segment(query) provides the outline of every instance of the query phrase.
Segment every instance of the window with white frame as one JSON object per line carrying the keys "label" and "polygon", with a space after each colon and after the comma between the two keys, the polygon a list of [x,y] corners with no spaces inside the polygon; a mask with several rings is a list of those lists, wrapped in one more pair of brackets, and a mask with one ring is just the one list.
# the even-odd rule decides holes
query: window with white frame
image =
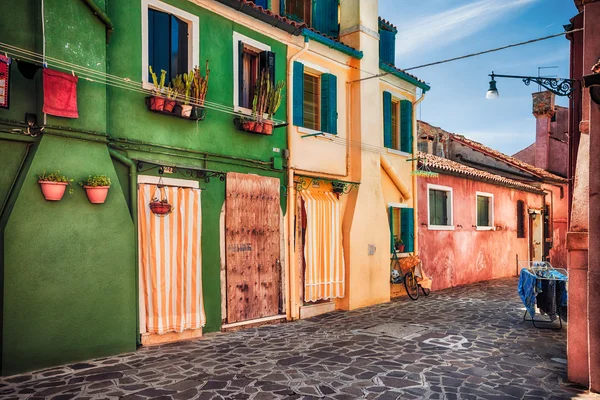
{"label": "window with white frame", "polygon": [[151,66],[155,73],[160,77],[161,70],[165,70],[167,83],[178,75],[191,71],[199,58],[199,17],[157,0],[141,0],[142,8],[142,80],[145,88],[152,88],[148,66]]}
{"label": "window with white frame", "polygon": [[451,187],[428,184],[428,228],[432,230],[450,230],[454,229],[453,222],[453,192]]}
{"label": "window with white frame", "polygon": [[476,192],[476,223],[477,229],[481,229],[488,230],[493,229],[494,225],[493,212],[494,208],[493,201],[493,194],[480,192]]}
{"label": "window with white frame", "polygon": [[257,80],[261,72],[268,72],[271,83],[275,82],[275,53],[271,52],[271,47],[265,44],[235,32],[233,34],[234,68],[234,95],[233,102],[235,111],[250,114],[252,107]]}

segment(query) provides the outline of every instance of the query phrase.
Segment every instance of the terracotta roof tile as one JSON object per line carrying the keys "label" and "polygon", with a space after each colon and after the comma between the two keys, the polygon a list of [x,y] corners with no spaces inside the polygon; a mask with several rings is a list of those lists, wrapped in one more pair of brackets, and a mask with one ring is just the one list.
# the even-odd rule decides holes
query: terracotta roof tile
{"label": "terracotta roof tile", "polygon": [[467,138],[465,136],[448,132],[438,127],[435,127],[423,121],[418,121],[418,135],[429,135],[434,136],[442,134],[447,134],[451,139],[461,143],[474,149],[486,153],[490,156],[514,166],[524,171],[528,172],[541,178],[563,183],[567,183],[568,180],[543,169],[539,168],[486,146],[480,143]]}
{"label": "terracotta roof tile", "polygon": [[423,165],[437,172],[443,173],[445,171],[456,173],[464,176],[486,181],[490,183],[538,193],[544,193],[541,189],[533,186],[481,170],[479,170],[451,160],[422,152],[418,152],[419,164],[423,166]]}
{"label": "terracotta roof tile", "polygon": [[379,21],[379,23],[385,25],[391,29],[395,32],[397,32],[397,27],[389,21],[381,17],[378,17]]}

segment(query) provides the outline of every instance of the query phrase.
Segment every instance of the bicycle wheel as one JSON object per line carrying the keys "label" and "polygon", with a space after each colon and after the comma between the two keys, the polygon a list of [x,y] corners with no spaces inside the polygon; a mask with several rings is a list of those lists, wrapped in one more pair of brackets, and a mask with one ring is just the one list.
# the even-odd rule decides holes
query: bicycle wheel
{"label": "bicycle wheel", "polygon": [[410,271],[405,274],[404,279],[404,285],[408,295],[412,300],[417,300],[419,296],[418,284],[417,283],[416,278],[411,271]]}
{"label": "bicycle wheel", "polygon": [[424,296],[428,296],[430,293],[430,289],[423,288],[423,287],[419,285],[419,287],[420,287],[422,291]]}

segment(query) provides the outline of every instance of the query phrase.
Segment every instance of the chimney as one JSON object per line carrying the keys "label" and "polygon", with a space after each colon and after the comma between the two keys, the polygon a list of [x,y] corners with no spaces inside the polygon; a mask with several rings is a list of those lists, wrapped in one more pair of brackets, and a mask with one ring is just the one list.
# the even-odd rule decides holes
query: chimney
{"label": "chimney", "polygon": [[536,131],[535,154],[535,166],[548,171],[549,165],[550,131],[551,120],[555,113],[555,94],[549,91],[532,93],[533,103],[533,114],[536,119]]}

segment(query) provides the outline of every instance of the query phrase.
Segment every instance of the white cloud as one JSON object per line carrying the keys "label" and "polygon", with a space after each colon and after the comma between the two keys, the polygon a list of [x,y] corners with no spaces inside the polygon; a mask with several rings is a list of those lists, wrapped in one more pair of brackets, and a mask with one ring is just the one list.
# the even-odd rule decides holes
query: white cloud
{"label": "white cloud", "polygon": [[425,48],[430,49],[450,44],[476,33],[492,23],[502,18],[508,13],[537,1],[538,0],[478,0],[478,1],[415,20],[405,26],[398,33],[398,39],[397,54],[405,55],[419,49]]}

